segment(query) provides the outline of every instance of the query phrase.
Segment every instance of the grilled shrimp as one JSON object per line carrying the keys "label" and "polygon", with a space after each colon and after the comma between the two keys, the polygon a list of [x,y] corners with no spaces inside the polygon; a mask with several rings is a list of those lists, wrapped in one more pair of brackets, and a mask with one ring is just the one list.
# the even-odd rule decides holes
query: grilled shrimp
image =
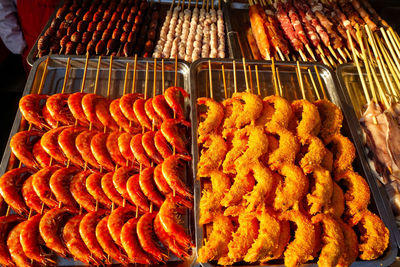
{"label": "grilled shrimp", "polygon": [[86,93],[77,92],[72,94],[68,97],[67,103],[69,108],[69,109],[76,120],[78,120],[81,125],[85,126],[89,126],[89,122],[85,115],[85,114],[82,107],[82,100]]}
{"label": "grilled shrimp", "polygon": [[19,102],[19,108],[21,112],[23,117],[30,123],[41,129],[47,128],[50,126],[47,126],[45,121],[43,119],[42,115],[40,102],[47,99],[49,95],[41,94],[29,94],[22,97]]}
{"label": "grilled shrimp", "polygon": [[153,223],[154,219],[157,214],[155,211],[151,213],[147,213],[141,216],[137,224],[137,233],[139,241],[144,251],[148,253],[154,257],[158,262],[162,262],[168,259],[168,255],[164,254],[154,238],[154,234]]}
{"label": "grilled shrimp", "polygon": [[40,234],[44,241],[47,247],[54,251],[63,257],[67,257],[68,251],[63,242],[60,234],[60,229],[64,225],[63,223],[70,215],[69,211],[64,208],[53,208],[44,214],[41,219],[39,224],[39,228]]}
{"label": "grilled shrimp", "polygon": [[[23,164],[28,167],[39,169],[40,165],[36,161],[32,153],[33,143],[44,134],[41,131],[31,130],[28,131],[24,131],[16,133],[11,139],[10,144],[11,149],[14,154],[21,162]],[[30,139],[34,139],[33,141]]]}
{"label": "grilled shrimp", "polygon": [[47,167],[43,169],[42,169],[33,175],[32,176],[32,186],[38,196],[42,202],[51,208],[54,208],[58,206],[58,202],[54,199],[50,198],[52,197],[52,192],[49,184],[50,178],[53,174],[55,171],[59,169],[59,167],[55,166],[51,166],[53,167]]}
{"label": "grilled shrimp", "polygon": [[118,146],[121,153],[124,158],[129,162],[135,162],[135,158],[130,147],[130,144],[132,137],[133,136],[128,133],[121,133],[121,134],[118,138]]}
{"label": "grilled shrimp", "polygon": [[200,121],[198,127],[199,138],[200,140],[207,135],[213,131],[217,130],[219,126],[222,122],[224,118],[224,110],[222,105],[213,99],[209,98],[199,98],[197,101],[197,105],[200,106],[204,105],[208,108],[206,112],[200,114]]}
{"label": "grilled shrimp", "polygon": [[145,169],[140,172],[139,180],[139,184],[142,191],[147,198],[159,208],[162,204],[164,200],[162,196],[159,191],[158,191],[154,182],[154,167],[150,167]]}
{"label": "grilled shrimp", "polygon": [[91,173],[92,172],[87,170],[85,171],[81,171],[74,175],[71,181],[70,186],[70,190],[72,195],[78,204],[82,207],[88,212],[97,210],[96,209],[96,201],[93,197],[88,191],[86,186],[86,182],[87,178]]}
{"label": "grilled shrimp", "polygon": [[149,156],[156,164],[160,164],[163,160],[163,158],[159,152],[158,151],[155,145],[155,132],[153,131],[148,131],[142,135],[142,144],[144,149]]}
{"label": "grilled shrimp", "polygon": [[164,95],[158,95],[153,98],[152,103],[153,107],[155,111],[162,119],[163,120],[165,120],[173,118],[173,112],[171,108],[168,105],[165,99]]}
{"label": "grilled shrimp", "polygon": [[142,210],[146,212],[150,210],[148,201],[146,197],[143,193],[140,187],[139,180],[139,174],[133,174],[128,180],[126,186],[129,196],[133,203]]}
{"label": "grilled shrimp", "polygon": [[63,154],[61,148],[59,147],[58,140],[59,134],[69,126],[62,126],[64,127],[59,127],[49,131],[44,134],[41,139],[41,145],[46,152],[55,160],[63,165],[67,165],[67,159]]}
{"label": "grilled shrimp", "polygon": [[157,150],[161,155],[164,159],[167,158],[173,154],[173,152],[164,136],[163,135],[161,131],[157,131],[154,136],[154,144]]}
{"label": "grilled shrimp", "polygon": [[108,222],[107,224],[109,233],[116,244],[122,247],[121,238],[121,233],[123,225],[130,219],[135,217],[136,215],[136,208],[133,206],[128,205],[124,207],[120,207],[111,212],[109,216]]}
{"label": "grilled shrimp", "polygon": [[82,99],[82,107],[85,115],[89,122],[97,129],[103,129],[103,125],[97,117],[95,107],[98,101],[106,99],[104,97],[96,94],[85,94]]}
{"label": "grilled shrimp", "polygon": [[65,125],[73,125],[75,121],[73,116],[68,106],[67,102],[70,95],[71,94],[65,94],[58,93],[60,94],[55,94],[50,96],[47,100],[46,102],[46,106],[51,115],[56,121],[60,122]]}
{"label": "grilled shrimp", "polygon": [[89,250],[96,258],[100,260],[106,264],[110,264],[107,260],[107,256],[105,254],[96,237],[96,227],[99,222],[104,216],[104,211],[99,211],[95,212],[90,212],[84,215],[79,225],[79,232],[82,239],[85,244]]}
{"label": "grilled shrimp", "polygon": [[33,266],[29,259],[25,254],[22,248],[20,241],[20,233],[27,221],[23,221],[13,228],[9,233],[7,240],[7,245],[12,259],[17,266]]}
{"label": "grilled shrimp", "polygon": [[111,101],[106,99],[100,99],[95,105],[95,111],[97,116],[100,121],[106,128],[111,130],[114,131],[118,131],[119,127],[115,120],[113,118],[110,113],[110,109],[109,109]]}
{"label": "grilled shrimp", "polygon": [[81,237],[79,231],[79,226],[82,219],[84,215],[76,215],[68,220],[63,229],[63,237],[65,244],[73,258],[82,262],[86,264],[90,264],[99,265],[100,262],[98,260],[91,256],[91,252],[89,250],[86,246]]}
{"label": "grilled shrimp", "polygon": [[46,152],[41,145],[41,141],[39,139],[34,145],[32,150],[32,154],[35,160],[39,163],[40,167],[44,168],[50,166],[50,157]]}
{"label": "grilled shrimp", "polygon": [[102,219],[101,219],[97,225],[96,230],[96,237],[100,245],[103,249],[111,258],[120,263],[125,265],[129,263],[129,259],[128,258],[118,247],[114,242],[109,232],[107,224],[109,216],[107,216]]}
{"label": "grilled shrimp", "polygon": [[183,119],[184,117],[184,111],[182,106],[183,102],[184,101],[180,101],[179,96],[180,93],[184,98],[188,98],[190,96],[189,95],[183,88],[179,87],[170,87],[164,92],[165,99],[168,104],[172,109],[176,115],[178,119]]}
{"label": "grilled shrimp", "polygon": [[123,95],[120,99],[120,107],[122,112],[128,120],[132,121],[136,127],[140,125],[138,120],[133,109],[134,104],[137,99],[142,99],[144,95],[136,93],[131,93],[133,94],[127,94]]}
{"label": "grilled shrimp", "polygon": [[131,198],[130,197],[127,190],[127,182],[130,177],[136,173],[137,173],[137,169],[130,167],[120,167],[114,172],[113,179],[113,183],[115,188],[125,199],[129,200]]}
{"label": "grilled shrimp", "polygon": [[138,219],[136,218],[131,218],[124,224],[122,228],[120,237],[122,245],[132,263],[147,264],[151,264],[152,260],[150,256],[145,253],[142,249],[141,245],[139,243],[136,231]]}
{"label": "grilled shrimp", "polygon": [[41,213],[42,208],[42,204],[40,199],[34,190],[32,184],[33,176],[30,176],[23,184],[21,192],[22,192],[22,196],[27,206],[38,213]]}
{"label": "grilled shrimp", "polygon": [[152,102],[153,102],[153,98],[148,98],[150,99],[147,99],[144,105],[144,107],[146,114],[152,123],[157,128],[159,128],[162,122],[162,118],[158,115],[154,109]]}
{"label": "grilled shrimp", "polygon": [[183,179],[184,173],[183,171],[185,170],[183,162],[180,160],[185,159],[180,155],[173,155],[166,159],[165,160],[162,165],[162,172],[167,182],[172,189],[172,190],[177,192],[183,196],[187,197],[191,199],[193,196],[192,194],[184,183]]}
{"label": "grilled shrimp", "polygon": [[93,155],[99,164],[105,169],[111,172],[114,168],[114,164],[106,146],[106,142],[108,135],[108,134],[100,132],[93,136],[90,145]]}
{"label": "grilled shrimp", "polygon": [[28,215],[28,209],[21,195],[21,189],[23,184],[26,179],[34,173],[32,169],[24,167],[13,169],[5,173],[4,175],[0,177],[0,193],[6,203],[13,208],[15,212],[19,214]]}
{"label": "grilled shrimp", "polygon": [[95,172],[91,174],[86,178],[86,180],[85,185],[88,193],[97,201],[108,209],[110,209],[112,204],[111,200],[110,200],[104,192],[101,186],[101,180],[103,175]]}
{"label": "grilled shrimp", "polygon": [[44,120],[50,127],[50,128],[54,129],[58,127],[58,122],[53,118],[48,110],[46,105],[44,105],[42,109],[42,115]]}
{"label": "grilled shrimp", "polygon": [[107,197],[113,202],[119,206],[123,206],[124,204],[124,200],[122,196],[120,194],[115,188],[113,182],[113,177],[114,173],[112,172],[108,172],[110,173],[106,173],[101,179],[101,187]]}
{"label": "grilled shrimp", "polygon": [[12,215],[5,216],[1,216],[0,219],[0,264],[4,266],[12,266],[14,265],[7,245],[7,237],[12,228],[19,223],[24,221],[25,219],[24,218],[20,216],[15,214],[10,214]]}
{"label": "grilled shrimp", "polygon": [[78,167],[83,167],[84,165],[84,161],[80,154],[79,153],[76,146],[76,139],[79,134],[84,130],[84,128],[78,127],[70,127],[65,129],[59,134],[58,139],[58,143],[61,149],[65,155],[72,163]]}
{"label": "grilled shrimp", "polygon": [[152,129],[152,124],[150,120],[145,111],[145,108],[144,108],[146,100],[142,99],[137,99],[134,103],[133,107],[135,115],[140,124],[144,127],[150,130]]}
{"label": "grilled shrimp", "polygon": [[91,141],[93,138],[97,133],[96,131],[91,131],[87,130],[89,131],[84,131],[77,136],[76,141],[76,147],[81,155],[83,159],[96,169],[100,169],[100,166],[93,154],[91,150]]}
{"label": "grilled shrimp", "polygon": [[142,138],[143,134],[138,134],[134,136],[133,136],[130,142],[130,147],[137,161],[141,164],[146,167],[150,167],[150,161],[144,150],[142,142]]}
{"label": "grilled shrimp", "polygon": [[111,132],[108,136],[106,140],[106,146],[109,153],[113,161],[117,163],[117,164],[121,166],[125,166],[127,161],[126,160],[123,156],[120,150],[118,143],[118,139],[120,135],[120,133],[118,132]]}
{"label": "grilled shrimp", "polygon": [[70,185],[71,181],[75,174],[79,173],[79,169],[74,167],[68,168],[62,168],[54,172],[50,179],[49,183],[51,190],[58,201],[60,202],[73,212],[77,212],[79,211],[77,203],[73,197],[70,190]]}
{"label": "grilled shrimp", "polygon": [[141,131],[141,127],[137,125],[131,126],[131,125],[128,119],[126,118],[121,110],[120,105],[120,99],[116,99],[111,102],[110,107],[110,113],[112,117],[118,125],[124,129],[124,131],[130,134],[135,134]]}
{"label": "grilled shrimp", "polygon": [[237,117],[235,123],[236,128],[240,128],[250,123],[254,124],[256,120],[260,115],[262,110],[263,110],[263,103],[261,99],[258,95],[252,93],[246,92],[242,92],[238,93],[234,93],[232,97],[234,99],[236,99],[244,102],[243,107],[243,112],[240,113]]}
{"label": "grilled shrimp", "polygon": [[161,131],[167,141],[175,148],[177,152],[187,154],[189,154],[186,147],[188,144],[190,140],[189,140],[187,131],[191,126],[190,122],[188,122],[182,119],[171,119],[164,121],[161,126]]}

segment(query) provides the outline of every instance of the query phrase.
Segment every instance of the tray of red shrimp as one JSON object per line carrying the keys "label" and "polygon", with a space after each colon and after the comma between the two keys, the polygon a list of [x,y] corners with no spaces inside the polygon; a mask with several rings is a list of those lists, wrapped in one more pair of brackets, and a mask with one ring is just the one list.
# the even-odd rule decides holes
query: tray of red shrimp
{"label": "tray of red shrimp", "polygon": [[358,121],[350,121],[342,115],[350,110],[341,92],[337,90],[337,81],[329,68],[319,64],[248,61],[216,60],[200,60],[191,65],[191,85],[194,96],[192,100],[192,127],[195,174],[194,190],[195,194],[196,264],[204,266],[230,265],[247,266],[298,266],[302,265],[323,266],[389,266],[395,259],[397,252],[395,237],[396,226],[386,198],[382,196],[371,174],[361,142],[351,129]]}
{"label": "tray of red shrimp", "polygon": [[189,67],[184,62],[123,59],[73,57],[69,59],[64,56],[51,56],[38,60],[32,67],[1,164],[0,188],[2,211],[0,219],[0,264],[4,266],[70,265],[149,264],[190,264],[194,245],[192,178],[190,135],[190,110]]}

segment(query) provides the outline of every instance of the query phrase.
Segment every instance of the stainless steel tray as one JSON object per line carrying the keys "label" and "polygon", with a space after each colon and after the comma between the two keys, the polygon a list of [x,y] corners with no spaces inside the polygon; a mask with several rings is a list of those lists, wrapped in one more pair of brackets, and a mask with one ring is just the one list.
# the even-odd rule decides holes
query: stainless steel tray
{"label": "stainless steel tray", "polygon": [[[380,189],[371,173],[363,147],[361,140],[355,131],[353,126],[359,126],[356,118],[346,116],[343,125],[342,132],[351,139],[357,150],[358,156],[353,164],[355,170],[365,177],[368,182],[372,194],[371,203],[369,208],[380,216],[390,232],[390,243],[388,249],[379,259],[372,261],[357,261],[351,266],[387,266],[394,262],[398,250],[395,237],[397,230],[393,216],[388,208],[388,202],[382,195]],[[337,81],[332,71],[327,67],[321,64],[303,63],[299,65],[301,66],[306,95],[308,100],[316,100],[315,94],[308,75],[307,69],[310,69],[315,81],[317,81],[317,77],[313,66],[317,66],[321,78],[328,97],[332,102],[339,106],[344,114],[353,113],[352,108],[347,103],[342,92],[338,90]],[[196,104],[196,98],[207,96],[210,88],[208,84],[209,76],[208,61],[204,60],[200,60],[191,65],[190,74],[190,85],[193,93],[192,102],[192,113],[193,165],[196,167],[199,159],[199,153],[197,143],[197,131],[196,126],[198,122],[198,116]],[[227,88],[231,97],[234,88],[233,75],[233,65],[231,60],[217,60],[211,62],[213,82],[213,89],[214,99],[219,100],[224,100],[224,91],[221,68],[223,64],[225,68]],[[296,63],[287,63],[279,62],[275,64],[278,69],[283,91],[283,96],[290,100],[301,98],[301,94],[295,71]],[[257,92],[257,87],[255,71],[255,66],[258,66],[261,96],[264,97],[268,95],[274,94],[271,66],[271,62],[267,61],[249,61],[245,63],[252,68],[252,79],[249,83],[253,85],[253,92]],[[195,178],[194,188],[195,196],[196,245],[198,249],[202,246],[204,230],[198,223],[199,217],[199,204],[202,190],[200,182]],[[238,91],[242,91],[246,90],[244,78],[243,64],[237,61],[236,66]],[[284,261],[272,263],[272,266],[282,266]],[[197,176],[197,166],[194,170],[195,177]],[[310,263],[309,266],[316,266],[316,263]],[[213,264],[204,264],[204,266],[213,266]],[[318,93],[322,96],[322,92]]]}
{"label": "stainless steel tray", "polygon": [[[62,89],[68,56],[50,56],[48,67],[48,72],[44,84],[42,93],[47,94],[51,94],[60,93]],[[125,58],[115,59],[114,57],[113,61],[110,97],[112,99],[122,96],[125,76],[126,63],[130,64],[127,86],[127,92],[131,92],[133,77],[133,60]],[[136,86],[135,92],[144,93],[145,87],[145,75],[146,65],[148,62],[148,87],[147,96],[152,98],[153,92],[154,59],[139,59],[137,63]],[[70,93],[80,91],[85,63],[85,57],[74,56],[71,60],[71,66],[70,73],[66,87],[65,92]],[[9,166],[9,159],[12,154],[9,145],[11,137],[19,131],[27,128],[26,122],[21,124],[21,114],[18,109],[2,159],[0,167],[0,176],[9,168],[13,168],[18,166],[18,162],[14,162],[13,166]],[[23,94],[37,93],[45,65],[46,56],[36,61],[29,75]],[[104,57],[101,61],[99,76],[97,93],[104,96],[107,96],[107,90],[109,66],[109,57]],[[189,88],[189,66],[184,62],[178,60],[177,71],[177,86],[183,87],[192,97],[192,93]],[[98,57],[94,57],[89,60],[84,92],[93,94],[96,75],[96,70],[98,61]],[[174,85],[175,75],[175,62],[172,60],[165,60],[165,89]],[[191,211],[182,217],[188,229],[191,236],[194,237],[194,225],[193,212]],[[161,60],[157,60],[156,94],[162,94],[162,89]],[[82,265],[82,263],[71,259],[58,258],[58,265],[63,266]],[[192,259],[183,262],[174,257],[167,262],[166,265],[175,265],[190,266]],[[189,188],[193,187],[192,181],[193,173],[192,166],[187,168],[186,178]],[[186,119],[190,121],[191,104],[191,100],[185,100],[185,109]]]}

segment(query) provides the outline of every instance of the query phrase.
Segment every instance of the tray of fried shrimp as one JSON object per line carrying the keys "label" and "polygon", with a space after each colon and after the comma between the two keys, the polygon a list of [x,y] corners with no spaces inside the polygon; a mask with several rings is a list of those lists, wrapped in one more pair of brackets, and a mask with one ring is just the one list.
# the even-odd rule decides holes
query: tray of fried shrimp
{"label": "tray of fried shrimp", "polygon": [[395,259],[397,252],[394,236],[395,223],[387,213],[387,207],[370,172],[360,141],[348,129],[355,123],[342,118],[348,107],[336,89],[336,81],[329,68],[319,64],[297,63],[292,64],[254,61],[213,61],[201,60],[191,66],[191,86],[195,95],[193,101],[192,127],[195,174],[196,179],[194,184],[197,257],[195,262],[204,266],[227,265],[249,265],[298,266],[303,264],[323,266],[389,266]]}
{"label": "tray of fried shrimp", "polygon": [[164,60],[120,59],[93,57],[81,57],[50,56],[36,61],[28,80],[1,164],[0,191],[2,204],[7,205],[6,212],[0,215],[0,265],[5,266],[71,265],[148,264],[164,263],[187,266],[191,264],[194,244],[192,177],[190,138],[190,111],[189,68],[184,62]]}

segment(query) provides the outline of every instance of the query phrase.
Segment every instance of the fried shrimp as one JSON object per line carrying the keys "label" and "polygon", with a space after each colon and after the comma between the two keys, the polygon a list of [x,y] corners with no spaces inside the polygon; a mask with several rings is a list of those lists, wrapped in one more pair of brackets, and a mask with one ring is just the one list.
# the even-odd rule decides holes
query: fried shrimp
{"label": "fried shrimp", "polygon": [[219,135],[215,133],[211,133],[204,138],[203,148],[201,154],[198,164],[198,174],[197,172],[198,177],[208,177],[213,170],[217,170],[222,163],[228,150],[228,147],[224,139]]}
{"label": "fried shrimp", "polygon": [[342,126],[343,119],[343,115],[339,107],[334,104],[328,100],[322,99],[314,102],[318,109],[321,119],[322,124],[321,127],[320,135],[323,140],[325,144],[329,143],[334,135],[339,134]]}
{"label": "fried shrimp", "polygon": [[334,156],[334,172],[337,173],[351,169],[352,169],[352,162],[354,161],[355,157],[355,148],[353,144],[348,138],[343,136],[339,134],[332,136],[331,139],[331,143],[333,144],[333,148],[331,151],[333,152]]}
{"label": "fried shrimp", "polygon": [[321,167],[317,167],[313,172],[312,175],[315,181],[315,185],[311,188],[311,192],[307,196],[307,201],[310,206],[310,214],[315,214],[320,212],[324,209],[327,208],[330,203],[334,189],[333,181],[331,177],[329,172]]}
{"label": "fried shrimp", "polygon": [[345,244],[343,233],[339,223],[335,219],[329,215],[325,214],[318,214],[311,219],[314,224],[320,223],[322,226],[322,247],[318,261],[318,266],[336,266],[343,252],[343,247]]}
{"label": "fried shrimp", "polygon": [[360,259],[365,260],[373,260],[379,257],[385,251],[388,246],[389,242],[389,231],[385,225],[379,217],[375,214],[367,210],[364,210],[354,216],[351,221],[352,225],[357,225],[362,235],[359,238],[359,255]]}
{"label": "fried shrimp", "polygon": [[199,107],[205,105],[207,108],[207,112],[200,114],[200,121],[198,127],[199,139],[202,140],[202,138],[206,136],[212,132],[217,130],[219,126],[222,122],[224,117],[224,110],[222,105],[213,99],[209,98],[198,98],[197,103]]}
{"label": "fried shrimp", "polygon": [[270,165],[271,170],[278,170],[282,165],[287,164],[293,164],[300,147],[297,141],[295,136],[289,130],[282,128],[277,128],[272,133],[279,136],[279,144],[278,148],[273,151],[269,154],[268,161],[269,167]]}
{"label": "fried shrimp", "polygon": [[325,147],[322,141],[317,137],[311,135],[305,140],[305,144],[308,145],[307,153],[304,156],[300,161],[300,166],[306,174],[312,173],[314,169],[318,167],[322,162],[326,153],[325,151]]}
{"label": "fried shrimp", "polygon": [[235,124],[236,128],[240,128],[248,124],[254,124],[256,120],[260,115],[262,110],[263,110],[263,103],[261,99],[258,95],[247,92],[242,92],[238,93],[234,93],[232,97],[234,99],[236,99],[242,102],[244,102],[243,107],[243,112],[239,113],[235,121]]}
{"label": "fried shrimp", "polygon": [[350,226],[339,219],[338,220],[339,224],[343,233],[344,239],[344,247],[343,252],[338,261],[337,267],[345,267],[349,266],[357,259],[359,251],[358,244],[357,236],[353,229]]}
{"label": "fried shrimp", "polygon": [[263,101],[271,106],[273,106],[274,111],[270,119],[265,125],[265,126],[268,132],[274,129],[281,128],[288,128],[289,122],[292,119],[293,113],[290,103],[284,98],[279,96],[273,95],[265,97]]}
{"label": "fried shrimp", "polygon": [[225,216],[221,214],[217,214],[213,219],[212,224],[212,230],[208,238],[203,246],[199,249],[198,254],[198,262],[205,263],[214,260],[219,260],[219,259],[227,256],[229,250],[226,245],[232,240],[232,232],[234,232],[234,227],[230,218]]}
{"label": "fried shrimp", "polygon": [[288,245],[284,253],[285,266],[291,267],[292,266],[299,266],[304,263],[308,261],[314,259],[312,255],[314,250],[316,246],[316,231],[314,226],[309,218],[305,215],[299,211],[295,210],[291,210],[285,212],[280,215],[280,219],[290,221],[296,224],[297,228],[295,232],[294,240]]}
{"label": "fried shrimp", "polygon": [[339,185],[335,182],[333,182],[333,189],[331,198],[329,201],[329,205],[325,208],[324,212],[332,214],[335,218],[340,218],[342,215],[344,211],[344,194],[342,190]]}
{"label": "fried shrimp", "polygon": [[230,98],[223,101],[222,104],[224,107],[225,111],[225,115],[224,120],[222,126],[222,134],[224,138],[226,138],[232,134],[234,129],[236,129],[236,121],[239,116],[243,111],[243,105],[240,100],[232,98]]}
{"label": "fried shrimp", "polygon": [[199,224],[205,224],[209,223],[220,213],[221,207],[220,203],[224,196],[228,191],[231,186],[231,182],[229,177],[222,172],[215,170],[210,173],[212,188],[212,190],[206,189],[203,190],[201,199],[200,200],[200,215]]}
{"label": "fried shrimp", "polygon": [[348,209],[348,213],[352,216],[366,209],[369,203],[370,199],[370,192],[368,184],[365,179],[353,171],[347,171],[335,177],[335,180],[339,183],[343,183],[347,190],[344,195],[345,199],[345,203]]}
{"label": "fried shrimp", "polygon": [[303,197],[306,193],[308,189],[309,184],[308,179],[300,168],[295,165],[288,164],[284,164],[279,171],[280,174],[285,177],[283,181],[279,181],[278,186],[276,190],[276,196],[273,205],[275,209],[285,211],[297,204]]}
{"label": "fried shrimp", "polygon": [[235,160],[236,169],[245,169],[249,167],[245,166],[254,162],[257,162],[259,158],[268,152],[268,138],[264,131],[263,127],[259,126],[250,126],[245,127],[246,133],[248,137],[247,148],[243,154]]}
{"label": "fried shrimp", "polygon": [[234,135],[232,141],[232,147],[227,153],[225,159],[222,164],[224,173],[231,174],[236,174],[235,162],[245,151],[247,147],[248,140],[247,133],[246,135],[247,131],[246,129],[240,129],[236,131],[235,130]]}
{"label": "fried shrimp", "polygon": [[224,197],[221,201],[221,205],[225,207],[228,207],[232,205],[238,204],[243,198],[246,194],[252,191],[255,184],[255,180],[250,170],[246,169],[244,170],[239,170],[234,179],[234,182],[229,190],[224,196]]}
{"label": "fried shrimp", "polygon": [[34,142],[31,141],[31,138],[35,138],[35,141],[43,135],[43,133],[39,131],[33,130],[23,131],[17,133],[12,137],[10,141],[10,145],[11,149],[14,154],[21,162],[23,164],[28,167],[39,169],[40,167],[36,161],[32,153],[32,150]]}
{"label": "fried shrimp", "polygon": [[306,100],[294,100],[291,106],[293,111],[295,115],[298,120],[298,124],[296,128],[297,135],[300,139],[301,143],[305,142],[310,134],[316,136],[317,136],[320,130],[321,126],[321,121],[317,107],[308,101]]}

